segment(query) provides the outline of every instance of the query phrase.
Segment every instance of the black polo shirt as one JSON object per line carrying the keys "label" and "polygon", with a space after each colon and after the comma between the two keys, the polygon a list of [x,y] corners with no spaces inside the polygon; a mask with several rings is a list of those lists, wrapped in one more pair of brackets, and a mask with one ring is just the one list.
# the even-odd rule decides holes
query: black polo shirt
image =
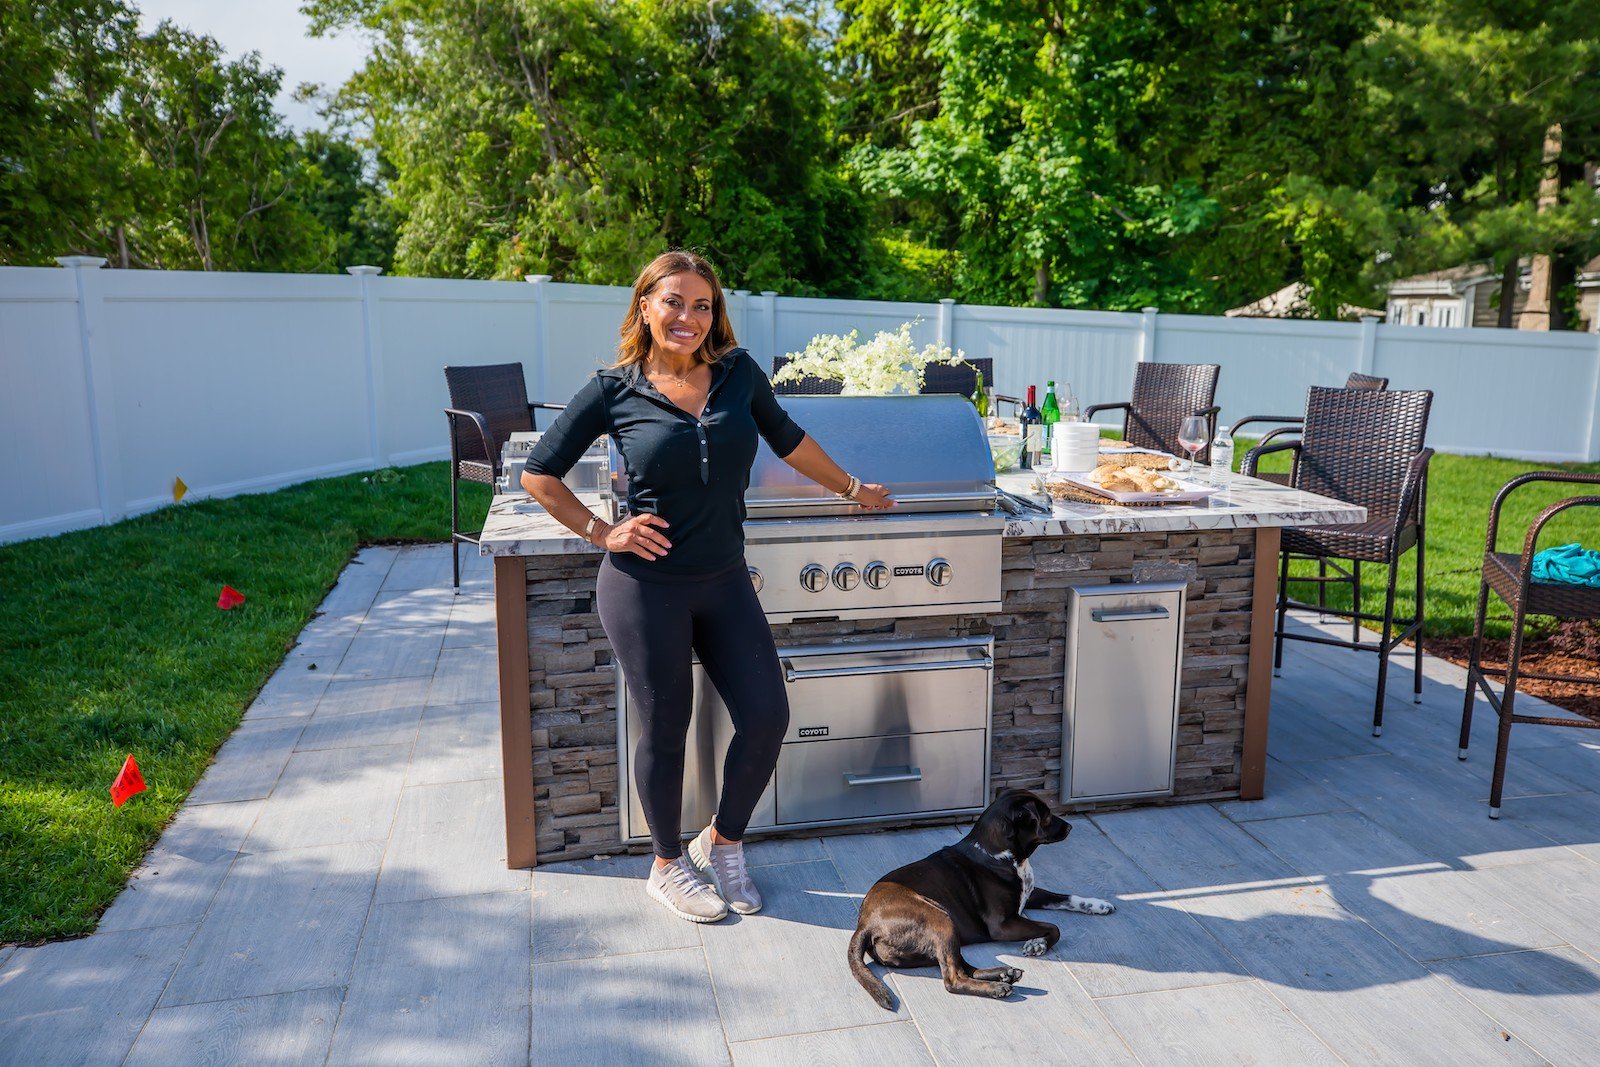
{"label": "black polo shirt", "polygon": [[580,390],[530,452],[524,470],[537,475],[564,476],[600,435],[609,433],[627,469],[629,513],[658,515],[670,524],[662,533],[674,547],[654,562],[630,553],[614,554],[616,563],[633,574],[708,574],[727,568],[743,557],[744,498],[760,434],[779,458],[786,457],[806,435],[777,402],[766,375],[743,348],[732,350],[712,366],[712,380],[705,409],[698,419],[674,405],[649,382],[639,366],[601,370]]}

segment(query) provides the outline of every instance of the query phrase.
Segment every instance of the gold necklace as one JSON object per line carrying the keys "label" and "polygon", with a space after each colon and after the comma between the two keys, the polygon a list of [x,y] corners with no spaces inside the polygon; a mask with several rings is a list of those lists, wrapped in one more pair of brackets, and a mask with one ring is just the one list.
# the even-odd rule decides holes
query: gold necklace
{"label": "gold necklace", "polygon": [[666,378],[680,386],[689,386],[688,375],[693,373],[694,367],[687,374],[680,376],[672,373],[658,366],[656,374]]}

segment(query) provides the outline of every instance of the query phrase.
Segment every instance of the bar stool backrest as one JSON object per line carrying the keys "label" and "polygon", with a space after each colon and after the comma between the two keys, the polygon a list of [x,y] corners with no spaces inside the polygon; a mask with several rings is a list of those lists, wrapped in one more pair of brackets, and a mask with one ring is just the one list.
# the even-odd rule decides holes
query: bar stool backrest
{"label": "bar stool backrest", "polygon": [[1400,505],[1410,462],[1424,447],[1432,394],[1430,390],[1388,391],[1310,387],[1301,437],[1301,450],[1297,466],[1297,488],[1366,507],[1369,520],[1393,521]]}
{"label": "bar stool backrest", "polygon": [[1124,439],[1137,446],[1156,449],[1178,455],[1186,454],[1177,440],[1184,418],[1213,406],[1220,366],[1215,364],[1141,363],[1137,365],[1130,406],[1125,419]]}
{"label": "bar stool backrest", "polygon": [[522,363],[470,366],[448,366],[444,369],[452,409],[480,412],[488,423],[494,454],[485,456],[482,437],[469,419],[451,419],[457,458],[461,461],[486,463],[497,470],[503,444],[512,432],[533,430]]}

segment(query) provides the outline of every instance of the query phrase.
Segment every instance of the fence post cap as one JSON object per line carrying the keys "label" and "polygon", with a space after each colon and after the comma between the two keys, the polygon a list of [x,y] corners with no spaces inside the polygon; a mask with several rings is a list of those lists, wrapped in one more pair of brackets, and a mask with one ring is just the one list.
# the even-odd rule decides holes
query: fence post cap
{"label": "fence post cap", "polygon": [[734,289],[733,294],[742,297],[750,295],[751,291],[747,289]]}
{"label": "fence post cap", "polygon": [[80,255],[70,255],[66,256],[55,257],[55,261],[61,266],[67,268],[97,268],[105,266],[109,261],[103,257]]}
{"label": "fence post cap", "polygon": [[1359,320],[1362,324],[1370,323],[1377,323],[1381,321],[1380,317],[1375,315],[1360,315]]}
{"label": "fence post cap", "polygon": [[778,295],[776,290],[763,290],[761,293],[762,296],[767,297],[774,297]]}
{"label": "fence post cap", "polygon": [[1147,306],[1140,309],[1143,314],[1155,314],[1159,312],[1159,307]]}
{"label": "fence post cap", "polygon": [[383,268],[372,265],[356,265],[345,267],[347,273],[354,276],[375,276],[382,273]]}
{"label": "fence post cap", "polygon": [[553,276],[546,274],[535,274],[524,277],[524,280],[531,284],[536,284],[553,281]]}
{"label": "fence post cap", "polygon": [[940,298],[938,302],[943,305],[954,305],[957,301],[953,298]]}

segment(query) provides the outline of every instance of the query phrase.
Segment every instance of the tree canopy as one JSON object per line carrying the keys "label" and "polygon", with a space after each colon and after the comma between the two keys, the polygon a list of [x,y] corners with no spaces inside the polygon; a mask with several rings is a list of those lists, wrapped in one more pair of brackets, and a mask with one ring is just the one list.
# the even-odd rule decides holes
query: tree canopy
{"label": "tree canopy", "polygon": [[697,248],[719,264],[728,285],[792,293],[1215,313],[1300,281],[1317,316],[1378,304],[1384,283],[1404,274],[1486,260],[1514,287],[1519,266],[1545,256],[1567,305],[1578,268],[1600,251],[1595,169],[1600,147],[1600,26],[1583,0],[1218,0],[1152,5],[1142,0],[317,0],[304,2],[315,32],[360,32],[371,44],[366,66],[332,96],[333,131],[292,135],[270,107],[282,75],[253,55],[227,59],[212,40],[165,25],[142,34],[128,0],[1,0],[0,262],[45,262],[64,252],[98,252],[119,265],[329,271],[361,260],[416,274],[626,283],[649,256],[668,247]]}

